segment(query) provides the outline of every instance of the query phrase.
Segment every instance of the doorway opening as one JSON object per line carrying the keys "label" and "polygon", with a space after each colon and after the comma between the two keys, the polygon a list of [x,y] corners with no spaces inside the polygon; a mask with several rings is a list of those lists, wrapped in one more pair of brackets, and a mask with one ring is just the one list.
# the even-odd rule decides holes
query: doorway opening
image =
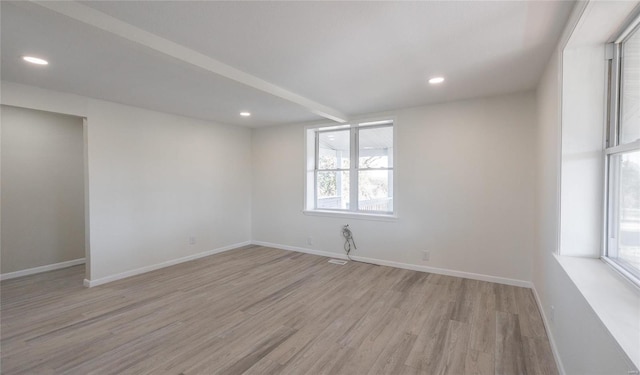
{"label": "doorway opening", "polygon": [[0,153],[0,182],[1,258],[0,267],[2,281],[38,273],[84,265],[84,279],[89,278],[88,217],[86,158],[86,120],[81,117],[5,105],[0,107],[1,138]]}

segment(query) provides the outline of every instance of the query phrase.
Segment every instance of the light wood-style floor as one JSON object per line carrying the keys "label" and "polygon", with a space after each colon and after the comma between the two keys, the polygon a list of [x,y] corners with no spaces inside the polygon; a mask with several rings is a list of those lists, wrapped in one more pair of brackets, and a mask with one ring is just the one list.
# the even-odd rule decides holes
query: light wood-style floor
{"label": "light wood-style floor", "polygon": [[3,374],[324,374],[553,374],[557,372],[541,318],[530,290],[485,282],[352,262],[342,266],[327,263],[328,258],[261,247],[251,247],[235,250],[89,289],[83,287],[83,266],[1,282],[1,362]]}

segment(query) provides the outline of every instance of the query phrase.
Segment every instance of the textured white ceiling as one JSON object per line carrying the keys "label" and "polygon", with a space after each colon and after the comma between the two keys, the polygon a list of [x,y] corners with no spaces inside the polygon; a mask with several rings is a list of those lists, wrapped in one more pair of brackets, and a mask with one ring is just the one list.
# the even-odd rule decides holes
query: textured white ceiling
{"label": "textured white ceiling", "polygon": [[[168,40],[177,43],[309,99],[350,115],[355,115],[452,100],[520,91],[534,88],[564,26],[573,2],[281,2],[196,2],[108,1],[83,4]],[[33,4],[2,2],[2,79],[226,123],[256,126],[320,119],[302,107],[190,65],[171,57]],[[27,53],[42,55],[51,61],[49,68],[37,70],[21,62],[18,57]],[[443,85],[435,87],[426,84],[427,77],[440,74],[448,78]],[[246,109],[254,113],[250,119],[239,119],[238,112]]]}

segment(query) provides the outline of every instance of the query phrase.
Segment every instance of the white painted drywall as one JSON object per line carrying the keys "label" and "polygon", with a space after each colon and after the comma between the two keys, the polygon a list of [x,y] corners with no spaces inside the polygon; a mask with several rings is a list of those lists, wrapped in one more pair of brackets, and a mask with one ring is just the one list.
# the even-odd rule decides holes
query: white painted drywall
{"label": "white painted drywall", "polygon": [[[556,53],[549,62],[537,91],[538,117],[537,138],[536,219],[536,247],[533,258],[533,284],[539,296],[551,333],[550,339],[555,343],[566,374],[627,374],[633,367],[578,289],[558,262],[553,254],[559,247],[559,226],[561,142],[560,109],[561,81],[559,57]],[[555,310],[552,314],[551,305]]]}
{"label": "white painted drywall", "polygon": [[[130,270],[250,240],[251,181],[250,130],[235,126],[227,126],[95,100],[90,100],[88,108],[88,154],[90,199],[91,279],[98,279]],[[197,240],[193,246],[189,241],[192,236]]]}
{"label": "white painted drywall", "polygon": [[0,110],[0,119],[2,135],[1,154],[2,216],[1,269],[3,274],[79,259],[85,258],[83,131],[83,118],[3,105]]}
{"label": "white painted drywall", "polygon": [[[353,254],[369,258],[462,271],[519,280],[530,280],[530,263],[533,246],[534,163],[535,99],[532,92],[457,102],[401,110],[396,112],[397,155],[395,176],[397,184],[395,201],[399,217],[397,221],[387,222],[303,215],[304,141],[304,125],[290,125],[253,130],[253,195],[252,226],[253,240],[344,254],[341,226],[350,223],[358,248]],[[422,261],[422,250],[431,251],[430,261]],[[313,237],[313,245],[307,245],[307,237]]]}
{"label": "white painted drywall", "polygon": [[603,203],[603,151],[604,141],[605,66],[604,45],[599,44],[564,50],[563,56],[562,127],[561,210],[561,240],[560,255],[599,257],[601,252]]}
{"label": "white painted drywall", "polygon": [[[6,82],[2,82],[2,103],[65,113],[80,114],[87,117],[87,163],[89,206],[90,280],[102,279],[221,248],[249,241],[251,233],[251,134],[248,128],[224,125],[178,116]],[[190,244],[190,237],[195,237],[195,244]]]}

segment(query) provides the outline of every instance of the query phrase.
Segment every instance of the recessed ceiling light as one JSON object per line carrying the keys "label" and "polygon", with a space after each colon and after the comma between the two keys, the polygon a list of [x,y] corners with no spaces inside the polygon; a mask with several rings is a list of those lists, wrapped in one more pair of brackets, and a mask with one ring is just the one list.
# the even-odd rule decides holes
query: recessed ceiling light
{"label": "recessed ceiling light", "polygon": [[22,56],[23,60],[28,62],[31,63],[39,65],[48,65],[48,61],[45,60],[40,58],[29,56]]}
{"label": "recessed ceiling light", "polygon": [[240,112],[240,116],[244,117],[248,117],[252,115],[251,114],[250,112]]}
{"label": "recessed ceiling light", "polygon": [[434,77],[428,80],[430,81],[427,81],[431,84],[438,84],[444,82],[444,77]]}

